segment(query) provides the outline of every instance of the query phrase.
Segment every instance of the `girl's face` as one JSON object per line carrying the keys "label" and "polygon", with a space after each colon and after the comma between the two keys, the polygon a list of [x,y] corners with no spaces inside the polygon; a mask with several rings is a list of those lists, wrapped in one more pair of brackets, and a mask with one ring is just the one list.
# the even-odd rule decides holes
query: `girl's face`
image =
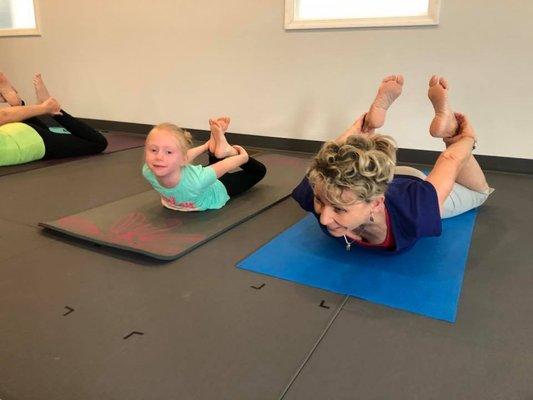
{"label": "girl's face", "polygon": [[[325,226],[330,234],[336,237],[340,237],[355,229],[361,225],[368,222],[372,211],[380,204],[382,200],[378,199],[368,203],[364,201],[358,201],[348,206],[337,204],[333,204],[328,201],[324,193],[322,184],[317,184],[314,189],[314,208],[316,213],[320,215],[320,224]],[[341,197],[349,203],[355,199],[355,195],[346,189]]]}
{"label": "girl's face", "polygon": [[184,155],[182,150],[179,146],[177,138],[175,137],[173,133],[163,130],[154,130],[149,134],[145,144],[145,159],[146,163],[155,176],[161,178],[169,176],[178,171],[187,163],[186,155]]}

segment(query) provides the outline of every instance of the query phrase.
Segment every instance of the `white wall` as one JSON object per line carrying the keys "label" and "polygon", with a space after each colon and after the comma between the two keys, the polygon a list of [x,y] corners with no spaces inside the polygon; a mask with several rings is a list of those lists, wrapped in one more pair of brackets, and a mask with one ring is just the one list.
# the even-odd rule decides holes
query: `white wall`
{"label": "white wall", "polygon": [[0,66],[27,98],[31,98],[31,74],[41,70],[52,92],[70,112],[82,117],[153,124],[167,119],[190,128],[207,129],[207,117],[222,114],[233,116],[231,132],[319,140],[331,138],[348,126],[370,104],[381,76],[401,71],[407,79],[404,93],[391,110],[384,132],[393,134],[403,148],[438,150],[443,146],[427,134],[427,127],[432,117],[432,108],[426,97],[427,80],[434,72],[450,79],[452,107],[470,115],[480,137],[478,154],[526,158],[533,158],[533,82],[532,75],[533,1],[442,0],[441,23],[436,27],[361,29],[286,32],[283,28],[284,0],[135,0],[40,0],[42,37],[0,38]]}

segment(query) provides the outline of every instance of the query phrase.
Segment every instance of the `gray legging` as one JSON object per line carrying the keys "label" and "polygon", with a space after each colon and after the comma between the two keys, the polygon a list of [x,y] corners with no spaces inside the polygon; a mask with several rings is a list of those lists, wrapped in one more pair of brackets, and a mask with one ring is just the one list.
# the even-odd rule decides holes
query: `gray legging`
{"label": "gray legging", "polygon": [[[479,206],[483,204],[488,197],[495,189],[490,188],[483,192],[479,192],[469,189],[462,185],[455,183],[450,194],[446,199],[444,205],[444,210],[441,216],[443,218],[448,218],[456,216]],[[394,174],[403,175],[415,176],[424,180],[428,177],[421,171],[412,167],[406,166],[396,166]]]}

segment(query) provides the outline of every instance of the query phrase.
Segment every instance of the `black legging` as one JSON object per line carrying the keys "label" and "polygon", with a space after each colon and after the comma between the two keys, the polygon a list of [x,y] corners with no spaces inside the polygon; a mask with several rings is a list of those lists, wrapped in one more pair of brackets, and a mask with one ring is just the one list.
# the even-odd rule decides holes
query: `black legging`
{"label": "black legging", "polygon": [[51,117],[62,126],[68,130],[71,134],[59,134],[51,132],[43,121],[36,117],[20,121],[31,126],[42,137],[45,147],[45,154],[43,159],[50,159],[70,157],[96,154],[104,151],[108,144],[106,138],[99,132],[68,114],[62,109],[62,115],[55,115]]}
{"label": "black legging", "polygon": [[[249,189],[262,180],[266,173],[266,167],[260,162],[251,157],[250,156],[248,162],[240,166],[241,170],[231,173],[227,173],[222,176],[219,179],[225,187],[230,197],[237,195]],[[211,153],[209,153],[209,165],[210,165],[221,160],[217,158]]]}

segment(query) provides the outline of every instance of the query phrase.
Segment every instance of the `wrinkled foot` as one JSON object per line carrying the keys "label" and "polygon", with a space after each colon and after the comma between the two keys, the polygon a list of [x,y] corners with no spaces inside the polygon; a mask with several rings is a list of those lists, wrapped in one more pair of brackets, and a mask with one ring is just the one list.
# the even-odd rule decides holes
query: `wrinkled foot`
{"label": "wrinkled foot", "polygon": [[11,106],[20,106],[22,103],[21,99],[16,91],[7,78],[4,74],[0,72],[0,94],[3,99]]}
{"label": "wrinkled foot", "polygon": [[366,116],[363,131],[367,131],[382,127],[385,121],[386,113],[391,104],[400,96],[403,88],[404,79],[402,75],[391,75],[384,78],[378,90],[378,92]]}
{"label": "wrinkled foot", "polygon": [[457,126],[457,122],[448,101],[448,83],[444,78],[433,75],[429,82],[428,96],[435,110],[435,116],[432,121],[429,129],[431,136],[435,137],[446,138],[454,136],[456,134]]}
{"label": "wrinkled foot", "polygon": [[34,77],[33,82],[35,90],[38,105],[44,102],[49,98],[51,97],[42,79],[42,77],[40,73],[36,73]]}

